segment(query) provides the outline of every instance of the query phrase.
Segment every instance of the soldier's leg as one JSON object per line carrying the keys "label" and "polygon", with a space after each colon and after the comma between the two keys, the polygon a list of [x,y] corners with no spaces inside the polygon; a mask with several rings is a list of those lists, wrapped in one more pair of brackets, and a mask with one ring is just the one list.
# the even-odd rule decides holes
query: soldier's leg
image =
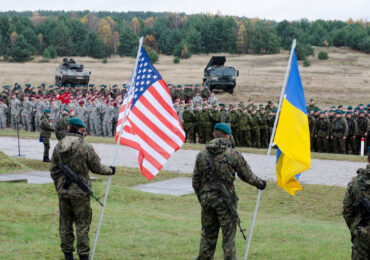
{"label": "soldier's leg", "polygon": [[7,125],[6,124],[6,116],[4,115],[5,116],[1,116],[0,119],[0,128],[2,129],[6,129]]}
{"label": "soldier's leg", "polygon": [[90,134],[93,136],[97,135],[96,134],[95,128],[94,125],[93,120],[90,120]]}
{"label": "soldier's leg", "polygon": [[208,260],[213,259],[214,254],[217,242],[220,225],[215,210],[210,207],[202,207],[201,217],[202,227],[202,232],[200,244],[199,254],[196,260]]}
{"label": "soldier's leg", "polygon": [[323,152],[328,153],[329,151],[329,141],[330,140],[326,139],[326,137],[322,137],[322,140]]}
{"label": "soldier's leg", "polygon": [[345,154],[346,151],[345,146],[345,139],[344,141],[343,137],[339,137],[338,140],[339,138],[338,142],[339,140],[339,151],[341,154]]}
{"label": "soldier's leg", "polygon": [[17,121],[15,116],[13,115],[11,115],[11,121],[12,129],[14,130],[18,129],[16,128],[17,126]]}
{"label": "soldier's leg", "polygon": [[334,137],[333,140],[333,152],[335,153],[339,153],[339,146],[338,137]]}
{"label": "soldier's leg", "polygon": [[246,147],[250,147],[252,146],[251,139],[251,133],[249,130],[245,132],[245,137]]}
{"label": "soldier's leg", "polygon": [[102,125],[103,129],[103,136],[107,136],[108,134],[107,127],[107,123],[105,122],[104,121]]}
{"label": "soldier's leg", "polygon": [[77,242],[77,252],[79,256],[88,256],[90,249],[89,231],[92,217],[92,211],[90,205],[90,199],[91,198],[87,197],[82,199],[75,199],[71,200],[73,209],[74,217],[75,215],[74,222],[76,228]]}
{"label": "soldier's leg", "polygon": [[73,220],[73,216],[72,206],[70,200],[71,199],[65,199],[59,198],[59,210],[60,214],[59,219],[60,217],[59,224],[59,233],[61,241],[61,250],[65,253],[72,253],[74,250],[73,244],[74,244]]}
{"label": "soldier's leg", "polygon": [[43,138],[44,150],[44,155],[42,155],[46,158],[50,158],[49,157],[50,143],[49,138]]}
{"label": "soldier's leg", "polygon": [[218,219],[220,223],[223,236],[223,240],[222,245],[224,253],[224,259],[231,260],[236,260],[235,233],[236,235],[236,223],[232,216],[229,212],[230,212],[228,208],[223,205],[224,206],[216,208]]}

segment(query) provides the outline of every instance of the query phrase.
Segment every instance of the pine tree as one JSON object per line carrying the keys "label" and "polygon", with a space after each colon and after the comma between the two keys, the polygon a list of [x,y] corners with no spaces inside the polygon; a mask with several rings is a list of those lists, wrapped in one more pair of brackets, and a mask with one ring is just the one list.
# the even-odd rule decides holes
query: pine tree
{"label": "pine tree", "polygon": [[14,40],[11,48],[8,48],[7,53],[7,54],[11,59],[12,61],[19,62],[24,62],[30,60],[31,57],[33,52],[32,51],[32,46],[26,41],[25,37],[21,34],[14,39]]}

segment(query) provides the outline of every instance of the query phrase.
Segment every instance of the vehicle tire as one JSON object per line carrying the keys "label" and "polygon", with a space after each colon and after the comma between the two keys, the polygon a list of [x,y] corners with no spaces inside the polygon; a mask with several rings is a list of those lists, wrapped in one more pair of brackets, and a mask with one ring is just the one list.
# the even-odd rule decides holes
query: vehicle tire
{"label": "vehicle tire", "polygon": [[210,86],[209,90],[211,91],[209,92],[212,92],[214,88],[212,87],[214,86]]}
{"label": "vehicle tire", "polygon": [[233,90],[235,89],[231,88],[229,90],[230,95],[231,94],[233,94]]}

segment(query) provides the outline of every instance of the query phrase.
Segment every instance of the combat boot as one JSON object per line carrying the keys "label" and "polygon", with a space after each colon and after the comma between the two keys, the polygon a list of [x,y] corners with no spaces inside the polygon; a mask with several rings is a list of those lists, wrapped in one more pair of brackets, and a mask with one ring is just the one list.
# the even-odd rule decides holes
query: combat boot
{"label": "combat boot", "polygon": [[44,157],[43,160],[43,162],[51,162],[49,158],[48,157]]}
{"label": "combat boot", "polygon": [[73,253],[64,253],[65,255],[65,260],[75,260],[73,256]]}
{"label": "combat boot", "polygon": [[89,260],[89,256],[87,255],[81,255],[79,256],[80,260]]}

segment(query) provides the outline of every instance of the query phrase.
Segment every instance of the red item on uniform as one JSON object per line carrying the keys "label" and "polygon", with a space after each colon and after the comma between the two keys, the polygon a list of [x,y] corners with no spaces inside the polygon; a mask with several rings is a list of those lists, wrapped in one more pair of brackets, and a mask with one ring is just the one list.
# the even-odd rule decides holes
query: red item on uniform
{"label": "red item on uniform", "polygon": [[70,103],[69,92],[66,92],[64,93],[58,97],[58,101],[59,99],[62,103],[63,104],[68,104]]}

